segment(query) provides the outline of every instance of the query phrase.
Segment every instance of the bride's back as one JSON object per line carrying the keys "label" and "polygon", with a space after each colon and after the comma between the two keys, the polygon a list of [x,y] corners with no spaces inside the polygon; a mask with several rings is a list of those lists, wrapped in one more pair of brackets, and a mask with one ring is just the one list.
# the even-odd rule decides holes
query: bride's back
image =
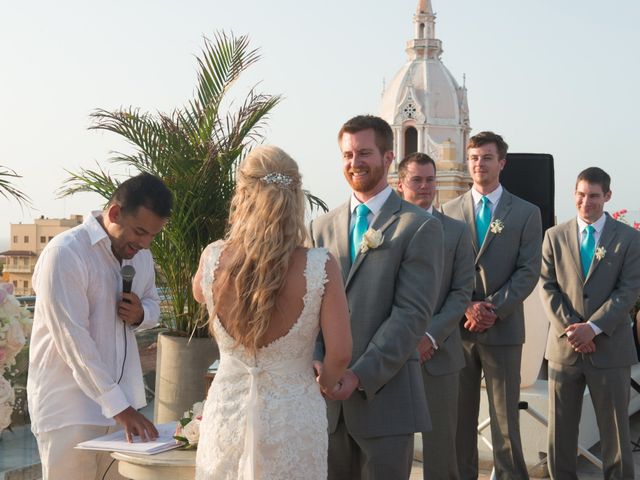
{"label": "bride's back", "polygon": [[[307,248],[298,247],[291,254],[287,271],[285,275],[283,286],[277,294],[275,300],[275,307],[264,334],[257,340],[259,348],[267,345],[287,334],[299,318],[304,306],[304,296],[306,292],[305,268],[306,264]],[[229,324],[232,310],[238,301],[238,296],[232,276],[228,276],[229,264],[234,252],[225,250],[220,257],[213,285],[213,297],[218,318],[227,331],[232,330]],[[240,319],[239,322],[247,322],[252,319]],[[221,280],[229,277],[228,281]]]}

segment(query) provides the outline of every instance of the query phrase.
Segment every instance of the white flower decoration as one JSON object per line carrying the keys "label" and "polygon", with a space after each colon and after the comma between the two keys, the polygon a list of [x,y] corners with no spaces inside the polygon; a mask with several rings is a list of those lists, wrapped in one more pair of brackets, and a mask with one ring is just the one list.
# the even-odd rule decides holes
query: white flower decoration
{"label": "white flower decoration", "polygon": [[363,236],[360,249],[361,253],[365,253],[370,249],[375,249],[379,247],[383,242],[383,236],[381,230],[376,230],[369,228]]}
{"label": "white flower decoration", "polygon": [[490,225],[490,232],[496,235],[499,234],[503,231],[504,227],[504,223],[499,219],[493,221]]}
{"label": "white flower decoration", "polygon": [[606,253],[606,251],[604,247],[601,246],[596,249],[595,254],[596,259],[600,261],[601,260],[605,257]]}

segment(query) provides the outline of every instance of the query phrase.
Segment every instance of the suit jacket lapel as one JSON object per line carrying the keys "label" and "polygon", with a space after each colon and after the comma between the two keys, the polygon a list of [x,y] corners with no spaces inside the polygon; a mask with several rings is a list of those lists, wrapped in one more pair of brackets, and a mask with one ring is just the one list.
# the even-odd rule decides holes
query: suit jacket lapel
{"label": "suit jacket lapel", "polygon": [[[504,188],[503,192],[492,216],[491,223],[498,219],[505,223],[505,228],[507,228],[505,220],[511,210],[512,200],[512,195]],[[490,226],[481,248],[477,253],[476,262],[479,258],[488,247],[491,242],[496,235],[491,232],[491,228]]]}
{"label": "suit jacket lapel", "polygon": [[[383,234],[383,244],[384,242],[384,232],[391,224],[397,220],[397,212],[400,210],[402,201],[398,195],[393,191],[382,207],[379,213],[373,221],[369,228],[371,229],[378,230]],[[352,264],[347,278],[345,281],[345,288],[347,287],[358,269],[366,257],[368,253],[358,252],[353,264]],[[348,241],[347,243],[347,251],[348,249]]]}
{"label": "suit jacket lapel", "polygon": [[577,221],[575,217],[569,224],[568,228],[564,230],[565,242],[568,247],[576,272],[581,280],[585,281],[581,263],[578,237],[579,239],[579,235]]}
{"label": "suit jacket lapel", "polygon": [[466,223],[470,228],[472,236],[472,243],[474,251],[474,254],[477,258],[479,250],[477,239],[477,233],[475,221],[475,213],[473,197],[470,190],[465,194],[461,204],[462,215]]}
{"label": "suit jacket lapel", "polygon": [[[609,250],[609,246],[614,239],[616,235],[616,221],[607,215],[606,217],[605,224],[596,249],[603,248],[605,252]],[[587,280],[591,277],[596,269],[599,265],[601,261],[594,255],[592,263],[586,279]]]}
{"label": "suit jacket lapel", "polygon": [[334,229],[336,233],[336,244],[338,255],[338,259],[341,268],[343,280],[345,284],[351,267],[350,256],[349,238],[350,214],[350,202],[348,202],[341,207],[339,212],[334,219]]}

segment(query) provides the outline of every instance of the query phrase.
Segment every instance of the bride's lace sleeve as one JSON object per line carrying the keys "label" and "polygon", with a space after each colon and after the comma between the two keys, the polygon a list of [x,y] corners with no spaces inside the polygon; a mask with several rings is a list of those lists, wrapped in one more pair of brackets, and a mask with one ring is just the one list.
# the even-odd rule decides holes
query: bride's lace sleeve
{"label": "bride's lace sleeve", "polygon": [[213,295],[212,286],[215,276],[215,271],[218,265],[220,254],[224,245],[224,240],[218,240],[208,245],[203,252],[201,258],[201,267],[202,271],[201,284],[200,284],[207,308],[210,313],[213,311]]}

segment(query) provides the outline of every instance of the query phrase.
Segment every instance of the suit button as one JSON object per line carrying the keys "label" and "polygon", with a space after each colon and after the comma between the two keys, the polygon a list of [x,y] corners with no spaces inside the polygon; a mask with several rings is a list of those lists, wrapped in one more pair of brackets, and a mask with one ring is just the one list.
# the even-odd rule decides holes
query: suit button
{"label": "suit button", "polygon": [[588,295],[587,294],[583,294],[583,299],[588,299]]}

